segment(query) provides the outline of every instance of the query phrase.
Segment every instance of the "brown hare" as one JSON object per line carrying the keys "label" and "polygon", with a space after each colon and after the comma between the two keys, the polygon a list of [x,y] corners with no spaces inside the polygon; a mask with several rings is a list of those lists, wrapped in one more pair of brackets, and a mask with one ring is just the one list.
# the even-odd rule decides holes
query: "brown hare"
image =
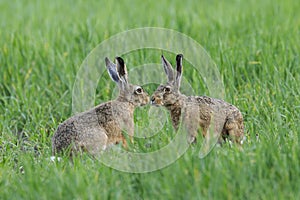
{"label": "brown hare", "polygon": [[141,86],[129,84],[127,76],[127,72],[125,64],[121,57],[116,57],[115,61],[116,64],[112,63],[108,58],[105,58],[106,68],[112,80],[117,83],[119,90],[119,96],[114,100],[103,103],[95,107],[90,110],[76,115],[68,119],[59,125],[52,139],[52,150],[53,154],[61,152],[64,150],[69,149],[71,154],[84,150],[93,155],[97,155],[102,151],[106,149],[108,145],[117,144],[121,142],[124,147],[127,147],[127,143],[122,131],[126,132],[131,140],[134,133],[134,117],[133,119],[134,109],[138,106],[142,106],[148,104],[149,100],[149,96],[143,89]]}
{"label": "brown hare", "polygon": [[159,86],[151,97],[150,103],[153,105],[166,107],[170,113],[173,127],[178,130],[181,118],[184,126],[188,132],[188,143],[195,143],[198,129],[201,128],[203,136],[209,139],[210,135],[209,131],[212,130],[210,126],[219,127],[214,129],[217,135],[216,137],[220,144],[227,139],[233,142],[240,144],[242,143],[244,135],[244,130],[243,117],[238,108],[224,101],[205,96],[186,96],[180,93],[180,84],[182,76],[183,68],[182,64],[183,60],[183,55],[179,53],[176,57],[176,75],[173,70],[171,64],[167,61],[163,55],[161,57],[164,70],[168,78],[167,83]]}

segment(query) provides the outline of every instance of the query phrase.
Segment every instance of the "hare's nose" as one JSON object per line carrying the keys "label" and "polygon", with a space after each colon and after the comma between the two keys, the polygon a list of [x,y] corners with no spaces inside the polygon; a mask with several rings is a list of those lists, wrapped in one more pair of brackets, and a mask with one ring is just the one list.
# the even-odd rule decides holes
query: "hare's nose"
{"label": "hare's nose", "polygon": [[150,102],[152,104],[156,103],[155,102],[155,98],[156,97],[152,96]]}

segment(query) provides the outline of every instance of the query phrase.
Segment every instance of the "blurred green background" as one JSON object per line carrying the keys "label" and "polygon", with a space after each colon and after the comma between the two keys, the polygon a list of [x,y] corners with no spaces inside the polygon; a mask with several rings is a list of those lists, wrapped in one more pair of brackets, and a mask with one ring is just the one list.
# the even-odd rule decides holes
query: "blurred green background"
{"label": "blurred green background", "polygon": [[[33,1],[0,0],[0,7],[0,199],[288,199],[299,199],[300,183],[299,111],[300,107],[299,93],[300,11],[300,4],[297,0],[275,1],[268,0],[188,1]],[[247,140],[242,151],[227,146],[216,148],[204,159],[200,159],[196,156],[201,144],[192,147],[178,160],[172,165],[159,171],[143,174],[126,174],[107,167],[87,156],[74,159],[72,164],[66,157],[60,163],[53,163],[48,160],[51,154],[51,138],[59,123],[71,116],[72,90],[77,71],[84,59],[96,45],[117,33],[139,27],[162,27],[176,30],[190,36],[205,48],[218,67],[225,85],[226,100],[236,105],[244,113]],[[147,62],[159,58],[160,52],[137,52],[132,52],[137,63]],[[104,89],[100,81],[95,101],[110,100],[111,90],[114,86],[111,80]],[[167,143],[170,136],[165,135],[151,139],[153,143],[160,140]]]}

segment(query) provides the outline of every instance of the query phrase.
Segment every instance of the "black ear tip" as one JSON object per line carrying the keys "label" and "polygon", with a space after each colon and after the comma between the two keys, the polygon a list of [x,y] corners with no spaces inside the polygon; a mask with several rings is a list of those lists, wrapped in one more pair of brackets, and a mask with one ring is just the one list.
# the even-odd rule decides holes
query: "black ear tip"
{"label": "black ear tip", "polygon": [[183,54],[178,54],[176,57],[176,61],[181,61],[179,60],[183,59]]}
{"label": "black ear tip", "polygon": [[116,56],[118,57],[115,58],[117,62],[121,65],[124,65],[124,60],[120,57]]}
{"label": "black ear tip", "polygon": [[166,58],[162,55],[161,54],[161,58],[164,63],[168,62],[167,61]]}

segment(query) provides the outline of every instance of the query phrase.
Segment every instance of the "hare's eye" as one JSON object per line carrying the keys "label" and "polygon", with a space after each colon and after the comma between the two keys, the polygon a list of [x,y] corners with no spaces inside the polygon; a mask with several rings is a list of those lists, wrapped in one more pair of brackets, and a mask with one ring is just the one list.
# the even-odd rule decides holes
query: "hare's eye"
{"label": "hare's eye", "polygon": [[167,86],[167,87],[164,88],[164,92],[170,92],[171,90],[171,88]]}
{"label": "hare's eye", "polygon": [[141,94],[143,91],[143,89],[139,87],[139,88],[136,89],[136,93],[139,94]]}

